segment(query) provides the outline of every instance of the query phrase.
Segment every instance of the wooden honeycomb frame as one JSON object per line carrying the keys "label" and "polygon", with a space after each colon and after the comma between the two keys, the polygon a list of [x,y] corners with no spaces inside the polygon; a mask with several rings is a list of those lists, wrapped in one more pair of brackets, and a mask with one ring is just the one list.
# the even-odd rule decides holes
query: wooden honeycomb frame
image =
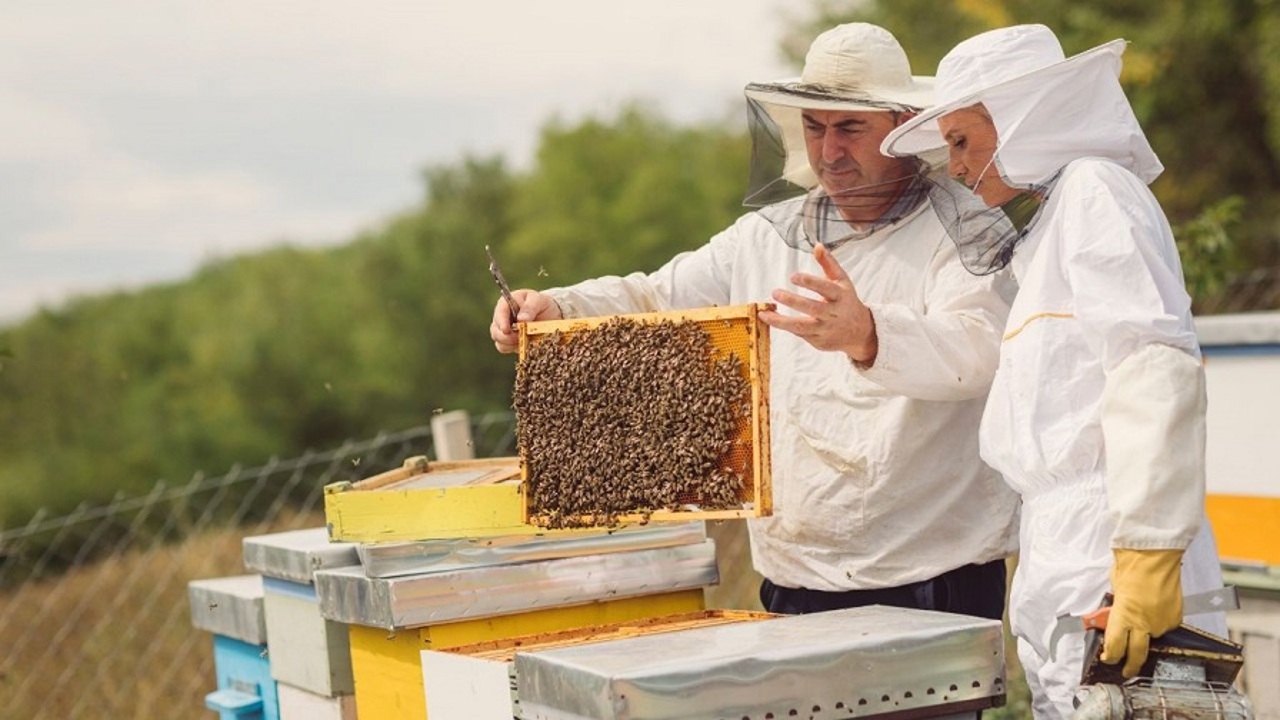
{"label": "wooden honeycomb frame", "polygon": [[[713,352],[737,356],[749,387],[749,413],[739,422],[733,447],[723,456],[722,464],[733,469],[743,480],[738,494],[742,502],[741,509],[700,510],[658,510],[651,513],[619,515],[612,524],[623,524],[648,522],[727,519],[768,516],[772,514],[772,492],[770,467],[769,392],[769,327],[757,318],[760,311],[773,308],[768,304],[745,305],[525,323],[520,324],[519,356],[523,361],[532,345],[556,333],[569,337],[592,330],[620,318],[643,323],[694,322],[709,335]],[[525,490],[523,519],[530,525],[547,526],[548,519],[533,512],[529,505],[528,489],[530,480],[528,464],[521,458],[521,482]],[[605,525],[590,517],[578,518],[579,526]]]}

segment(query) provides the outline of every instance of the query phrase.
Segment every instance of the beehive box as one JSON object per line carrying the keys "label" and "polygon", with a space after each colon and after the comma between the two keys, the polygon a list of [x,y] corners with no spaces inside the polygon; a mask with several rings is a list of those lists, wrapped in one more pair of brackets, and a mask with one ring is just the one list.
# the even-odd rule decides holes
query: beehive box
{"label": "beehive box", "polygon": [[360,718],[394,718],[398,720],[427,720],[427,709],[421,651],[438,647],[451,647],[528,634],[623,622],[647,617],[695,612],[704,609],[702,589],[695,588],[557,607],[532,608],[506,615],[465,619],[413,628],[391,630],[354,624],[349,626],[357,709]]}
{"label": "beehive box", "polygon": [[277,688],[280,713],[280,720],[354,720],[358,717],[355,695],[329,696],[312,693],[304,689],[294,687],[285,683],[278,683]]}
{"label": "beehive box", "polygon": [[467,570],[574,557],[699,544],[707,541],[706,522],[694,522],[653,524],[604,531],[480,538],[463,538],[396,543],[362,544],[358,546],[359,564],[368,578],[393,578],[420,574]]}
{"label": "beehive box", "polygon": [[698,591],[719,581],[713,541],[707,540],[702,543],[570,557],[388,578],[368,578],[359,567],[331,569],[315,572],[315,585],[322,616],[337,622],[390,629],[410,628],[474,618],[501,616],[541,608],[556,607],[685,590]]}
{"label": "beehive box", "polygon": [[[329,699],[354,693],[346,626],[321,617],[312,577],[316,570],[357,565],[359,561],[356,545],[329,542],[326,529],[318,527],[249,537],[243,540],[245,568],[262,574],[262,602],[267,631],[267,643],[272,678],[282,683]],[[294,699],[305,705],[305,700],[295,694]],[[285,715],[283,698],[280,713]],[[339,708],[341,703],[328,703]]]}
{"label": "beehive box", "polygon": [[769,445],[769,334],[757,314],[770,306],[757,304],[521,324],[515,399],[525,522],[542,527],[599,527],[655,521],[757,517],[772,514]]}
{"label": "beehive box", "polygon": [[[772,513],[769,452],[768,389],[769,345],[767,327],[756,318],[763,305],[741,306],[622,316],[617,317],[648,323],[692,321],[706,331],[718,357],[736,357],[748,394],[745,413],[737,427],[732,446],[717,465],[729,468],[739,480],[734,508],[714,510],[699,509],[697,498],[689,498],[681,509],[628,514],[607,518],[578,518],[577,529],[550,529],[548,518],[529,506],[526,490],[530,481],[530,465],[517,456],[432,463],[425,457],[408,458],[401,467],[355,482],[338,482],[326,486],[324,499],[326,519],[331,540],[370,544],[443,539],[572,533],[578,530],[642,523],[768,516]],[[521,324],[521,356],[526,357],[529,347],[552,337],[574,336],[602,326],[609,318]],[[600,482],[626,485],[631,477],[606,477]]]}
{"label": "beehive box", "polygon": [[262,718],[266,720],[279,720],[277,682],[272,678],[264,613],[264,592],[262,576],[254,574],[192,581],[187,585],[193,627],[213,633],[213,651],[217,688],[205,696],[206,707],[219,713],[220,720],[232,720],[236,718]]}
{"label": "beehive box", "polygon": [[546,530],[524,522],[519,460],[511,457],[430,463],[425,456],[408,458],[402,466],[355,483],[339,482],[325,486],[325,512],[330,538],[339,541],[366,543],[382,543],[457,538],[467,538],[540,534]]}
{"label": "beehive box", "polygon": [[882,606],[867,607],[781,617],[764,622],[723,624],[517,653],[511,661],[521,718],[532,720],[627,720],[720,720],[726,718],[948,718],[973,717],[976,711],[1005,704],[1003,635],[1000,621],[939,612]]}
{"label": "beehive box", "polygon": [[695,612],[647,618],[641,620],[519,636],[421,652],[427,716],[433,720],[506,720],[520,716],[511,665],[517,652],[534,652],[560,647],[734,623],[753,622],[779,617],[768,613],[726,610],[706,610]]}

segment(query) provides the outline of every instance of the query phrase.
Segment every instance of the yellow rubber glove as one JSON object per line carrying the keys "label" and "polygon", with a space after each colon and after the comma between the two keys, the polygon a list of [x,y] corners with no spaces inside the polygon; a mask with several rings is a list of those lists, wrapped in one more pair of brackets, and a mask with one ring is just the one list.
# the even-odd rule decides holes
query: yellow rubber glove
{"label": "yellow rubber glove", "polygon": [[1103,641],[1102,662],[1113,665],[1123,660],[1122,676],[1132,678],[1138,673],[1147,657],[1151,638],[1158,637],[1180,625],[1182,620],[1182,597],[1180,577],[1183,550],[1151,550],[1113,549],[1115,561],[1112,572],[1113,601]]}

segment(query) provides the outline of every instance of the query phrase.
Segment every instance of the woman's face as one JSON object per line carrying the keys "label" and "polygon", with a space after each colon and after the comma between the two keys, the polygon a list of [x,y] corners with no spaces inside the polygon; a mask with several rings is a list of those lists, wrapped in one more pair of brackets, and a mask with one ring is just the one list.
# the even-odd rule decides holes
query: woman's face
{"label": "woman's face", "polygon": [[1023,191],[1011,187],[1003,181],[993,161],[998,141],[996,129],[989,115],[981,104],[957,110],[942,116],[938,120],[939,127],[949,147],[949,162],[948,171],[951,176],[966,185],[990,207],[1001,205],[1019,195]]}

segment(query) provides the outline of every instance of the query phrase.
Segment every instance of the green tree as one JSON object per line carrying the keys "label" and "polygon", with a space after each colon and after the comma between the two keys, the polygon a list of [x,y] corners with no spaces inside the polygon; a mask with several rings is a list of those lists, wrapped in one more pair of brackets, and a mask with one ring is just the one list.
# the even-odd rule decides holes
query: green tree
{"label": "green tree", "polygon": [[[1050,26],[1058,35],[1068,56],[1118,37],[1129,40],[1122,81],[1145,131],[1167,170],[1152,186],[1179,232],[1178,241],[1190,274],[1199,277],[1199,291],[1218,286],[1227,272],[1280,264],[1280,237],[1274,229],[1280,220],[1280,51],[1280,5],[1270,0],[1233,0],[1217,3],[1176,0],[1159,3],[1123,0],[871,0],[867,2],[821,2],[812,15],[789,29],[785,48],[798,61],[812,36],[835,23],[859,20],[878,23],[894,33],[909,53],[916,74],[933,74],[941,57],[958,42],[983,30],[1010,24],[1039,22]],[[1186,234],[1216,224],[1230,234],[1231,243],[1205,247],[1202,236]],[[1239,202],[1234,216],[1221,210]]]}
{"label": "green tree", "polygon": [[486,244],[500,246],[514,224],[513,199],[517,182],[500,158],[467,159],[458,166],[430,168],[424,174],[427,190],[422,210],[390,226],[379,247],[366,257],[370,278],[382,285],[383,301],[395,324],[395,338],[402,346],[401,382],[406,391],[425,404],[419,411],[419,421],[425,421],[435,408],[485,410],[509,407],[513,373],[512,362],[494,352],[486,337],[496,290],[487,269]]}
{"label": "green tree", "polygon": [[101,503],[118,492],[137,493],[162,477],[181,483],[198,470],[212,472],[337,444],[348,438],[425,423],[436,408],[484,411],[510,407],[514,359],[495,353],[486,335],[497,292],[488,273],[484,245],[492,245],[516,285],[564,284],[588,275],[653,268],[681,250],[695,247],[739,213],[747,145],[742,134],[716,127],[678,128],[633,107],[610,119],[588,119],[577,125],[548,124],[534,167],[522,176],[509,172],[501,158],[471,159],[425,171],[422,203],[339,247],[322,249],[287,247],[210,262],[186,282],[82,299],[0,332],[0,527],[23,521],[40,505],[63,512],[82,500]]}
{"label": "green tree", "polygon": [[515,285],[537,287],[566,284],[592,276],[652,270],[679,252],[697,247],[743,212],[742,200],[747,172],[748,145],[744,133],[716,127],[677,128],[635,106],[623,110],[615,121],[588,120],[573,128],[555,122],[543,129],[535,168],[521,185],[515,201],[516,223],[503,253],[509,254],[508,279]]}

